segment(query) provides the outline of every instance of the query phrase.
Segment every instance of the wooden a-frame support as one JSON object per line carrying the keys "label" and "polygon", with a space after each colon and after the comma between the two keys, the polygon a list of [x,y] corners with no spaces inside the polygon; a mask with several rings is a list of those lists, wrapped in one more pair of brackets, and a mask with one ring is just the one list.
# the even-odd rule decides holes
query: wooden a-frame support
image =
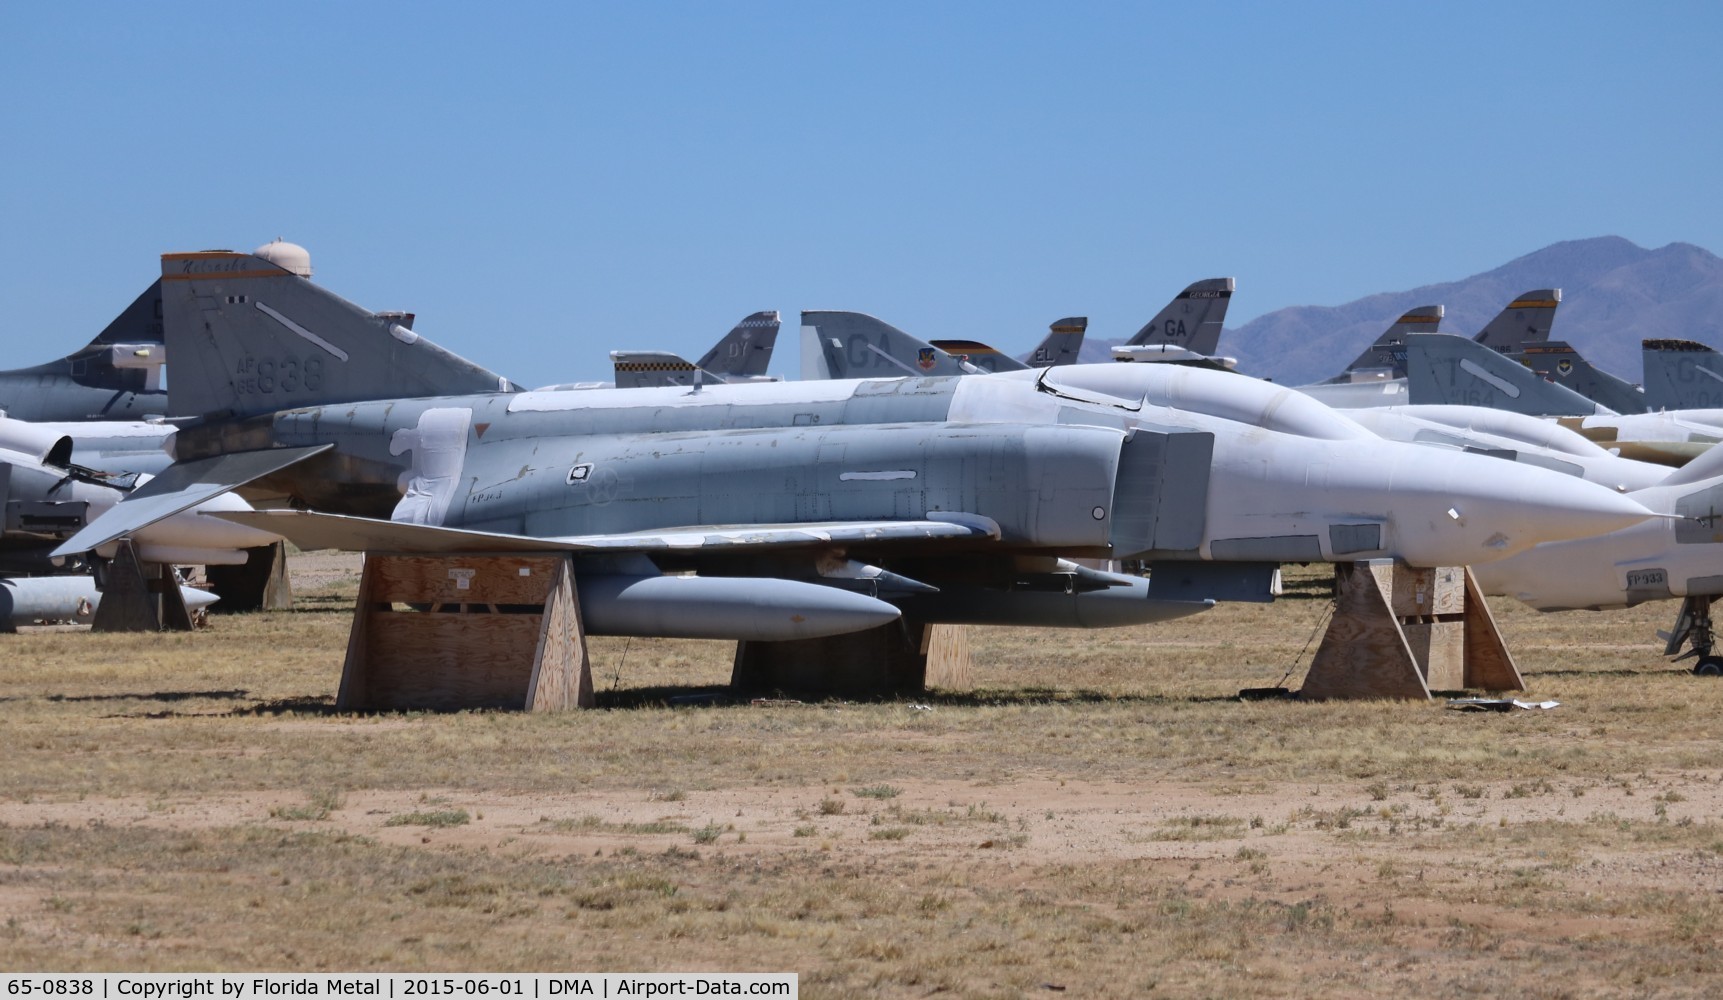
{"label": "wooden a-frame support", "polygon": [[967,626],[929,625],[902,620],[860,632],[814,639],[769,642],[739,641],[733,665],[731,687],[739,693],[768,693],[794,696],[870,698],[923,694],[928,688],[964,692],[973,686]]}
{"label": "wooden a-frame support", "polygon": [[285,542],[245,550],[247,558],[244,564],[233,566],[208,566],[204,571],[210,589],[220,598],[212,607],[212,611],[219,613],[292,610],[292,591],[286,568]]}
{"label": "wooden a-frame support", "polygon": [[120,539],[116,553],[106,568],[101,595],[92,624],[92,632],[192,631],[194,626],[172,566],[140,562],[131,539]]}
{"label": "wooden a-frame support", "polygon": [[418,555],[367,553],[337,703],[339,710],[454,710],[485,707],[547,712],[594,705],[594,691],[571,559],[565,554]]}
{"label": "wooden a-frame support", "polygon": [[1495,691],[1524,691],[1524,684],[1472,574],[1462,566],[1420,570],[1386,562],[1356,562],[1335,565],[1335,612],[1299,693],[1309,699],[1373,698],[1430,699],[1432,691],[1479,689]]}

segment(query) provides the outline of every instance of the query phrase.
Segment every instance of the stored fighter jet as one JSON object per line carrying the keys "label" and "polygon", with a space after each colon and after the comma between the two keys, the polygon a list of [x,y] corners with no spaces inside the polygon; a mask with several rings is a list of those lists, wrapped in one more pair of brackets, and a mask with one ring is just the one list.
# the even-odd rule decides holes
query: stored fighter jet
{"label": "stored fighter jet", "polygon": [[633,388],[655,386],[707,384],[752,381],[770,381],[767,371],[780,324],[777,310],[755,312],[743,319],[697,362],[689,362],[674,353],[655,351],[611,351],[616,388]]}
{"label": "stored fighter jet", "polygon": [[[207,415],[175,436],[178,464],[57,549],[62,556],[111,542],[189,504],[240,486],[311,509],[221,515],[278,532],[306,546],[405,551],[566,551],[575,555],[582,615],[590,633],[774,640],[833,635],[870,628],[911,612],[921,622],[1095,627],[1160,620],[1205,609],[1215,598],[1255,597],[1278,562],[1396,557],[1418,566],[1467,564],[1503,557],[1545,540],[1594,534],[1649,516],[1639,505],[1604,488],[1532,467],[1387,442],[1294,391],[1216,371],[1161,365],[1088,365],[958,378],[905,378],[579,392],[497,393],[479,368],[424,341],[394,338],[367,312],[284,270],[243,254],[168,254],[163,259],[167,340],[184,367],[170,381],[173,411]],[[1065,557],[1144,558],[1189,585],[1182,588],[1075,567]],[[1204,576],[1187,568],[1218,560],[1262,568],[1250,588],[1230,585],[1239,569]],[[806,313],[803,324],[816,342],[840,332],[823,326],[844,314]],[[264,360],[299,377],[262,384],[255,373]]]}
{"label": "stored fighter jet", "polygon": [[[4,501],[4,524],[0,531],[0,571],[11,573],[51,573],[64,571],[49,561],[49,550],[122,500],[143,477],[99,471],[76,464],[72,438],[40,425],[0,417],[0,500]],[[245,548],[271,544],[279,539],[256,530],[232,524],[210,531],[216,523],[187,513],[154,522],[135,535],[139,556],[146,561],[167,564],[233,564],[245,561]],[[200,510],[247,511],[251,508],[237,497],[219,497]]]}
{"label": "stored fighter jet", "polygon": [[1477,406],[1409,405],[1393,407],[1359,408],[1345,411],[1348,417],[1387,439],[1440,447],[1453,448],[1534,465],[1582,478],[1621,492],[1630,492],[1652,486],[1668,477],[1669,466],[1620,457],[1574,431],[1547,420],[1508,411]]}
{"label": "stored fighter jet", "polygon": [[1484,592],[1512,596],[1541,611],[1629,607],[1652,600],[1682,598],[1683,603],[1674,632],[1668,635],[1667,655],[1676,655],[1685,643],[1693,646],[1687,656],[1697,657],[1696,674],[1723,674],[1723,659],[1715,654],[1710,608],[1723,589],[1723,450],[1714,449],[1668,475],[1660,484],[1631,494],[1647,508],[1676,517],[1656,519],[1594,537],[1540,545],[1502,561],[1475,569]]}
{"label": "stored fighter jet", "polygon": [[1619,414],[1565,387],[1542,378],[1522,364],[1461,338],[1444,335],[1420,335],[1408,339],[1409,362],[1408,397],[1412,403],[1440,403],[1484,406],[1553,419],[1623,457],[1679,466],[1723,438],[1723,410],[1704,410]]}

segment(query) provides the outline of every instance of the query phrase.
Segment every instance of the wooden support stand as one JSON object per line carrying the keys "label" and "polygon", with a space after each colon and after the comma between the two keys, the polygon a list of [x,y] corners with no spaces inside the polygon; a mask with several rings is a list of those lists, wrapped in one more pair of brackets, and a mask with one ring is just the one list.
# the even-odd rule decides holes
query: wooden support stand
{"label": "wooden support stand", "polygon": [[292,610],[292,591],[286,569],[285,542],[276,543],[247,550],[247,562],[237,566],[206,566],[205,574],[209,587],[220,599],[210,609],[218,613]]}
{"label": "wooden support stand", "polygon": [[[340,710],[451,710],[487,708],[545,711],[593,706],[594,696],[571,559],[561,554],[453,555],[396,555],[367,553],[337,705]],[[426,610],[397,608],[406,604]]]}
{"label": "wooden support stand", "polygon": [[1336,609],[1299,694],[1308,699],[1365,698],[1430,698],[1431,692],[1476,688],[1496,691],[1524,690],[1523,682],[1471,572],[1462,567],[1417,569],[1383,561],[1335,565]]}
{"label": "wooden support stand", "polygon": [[738,642],[731,685],[739,693],[764,693],[819,697],[875,698],[922,694],[929,686],[949,690],[968,690],[972,684],[968,637],[964,626],[926,625],[900,621],[865,631],[824,638],[775,642]]}
{"label": "wooden support stand", "polygon": [[172,566],[140,563],[130,539],[121,539],[114,557],[106,568],[104,585],[92,625],[93,632],[191,631],[194,626]]}

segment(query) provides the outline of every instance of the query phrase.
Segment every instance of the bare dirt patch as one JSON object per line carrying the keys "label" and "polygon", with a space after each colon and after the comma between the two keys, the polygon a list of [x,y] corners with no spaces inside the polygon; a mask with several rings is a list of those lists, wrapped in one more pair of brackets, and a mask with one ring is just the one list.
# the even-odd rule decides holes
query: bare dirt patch
{"label": "bare dirt patch", "polygon": [[553,717],[482,713],[339,716],[332,710],[357,562],[335,563],[306,577],[294,557],[301,612],[219,617],[200,635],[128,637],[49,633],[9,637],[0,700],[7,764],[0,776],[0,964],[17,969],[792,969],[810,996],[990,996],[1041,993],[1303,996],[1472,993],[1583,996],[1716,994],[1723,891],[1723,771],[1715,759],[1723,686],[1662,663],[1652,634],[1666,610],[1542,617],[1504,604],[1496,608],[1536,696],[1564,701],[1554,712],[1472,716],[1429,705],[1239,703],[1235,691],[1276,683],[1295,663],[1323,606],[1312,585],[1272,608],[1230,608],[1157,628],[1088,634],[997,630],[974,636],[979,689],[898,703],[755,706],[696,700],[727,680],[730,648],[714,643],[594,640],[601,710]]}

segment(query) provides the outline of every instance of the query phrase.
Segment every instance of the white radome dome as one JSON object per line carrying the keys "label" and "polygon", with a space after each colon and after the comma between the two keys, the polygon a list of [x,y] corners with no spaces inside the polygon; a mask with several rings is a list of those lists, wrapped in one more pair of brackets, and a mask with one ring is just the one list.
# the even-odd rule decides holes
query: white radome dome
{"label": "white radome dome", "polygon": [[309,252],[302,246],[278,238],[252,251],[254,256],[266,260],[304,278],[311,278],[312,272]]}

